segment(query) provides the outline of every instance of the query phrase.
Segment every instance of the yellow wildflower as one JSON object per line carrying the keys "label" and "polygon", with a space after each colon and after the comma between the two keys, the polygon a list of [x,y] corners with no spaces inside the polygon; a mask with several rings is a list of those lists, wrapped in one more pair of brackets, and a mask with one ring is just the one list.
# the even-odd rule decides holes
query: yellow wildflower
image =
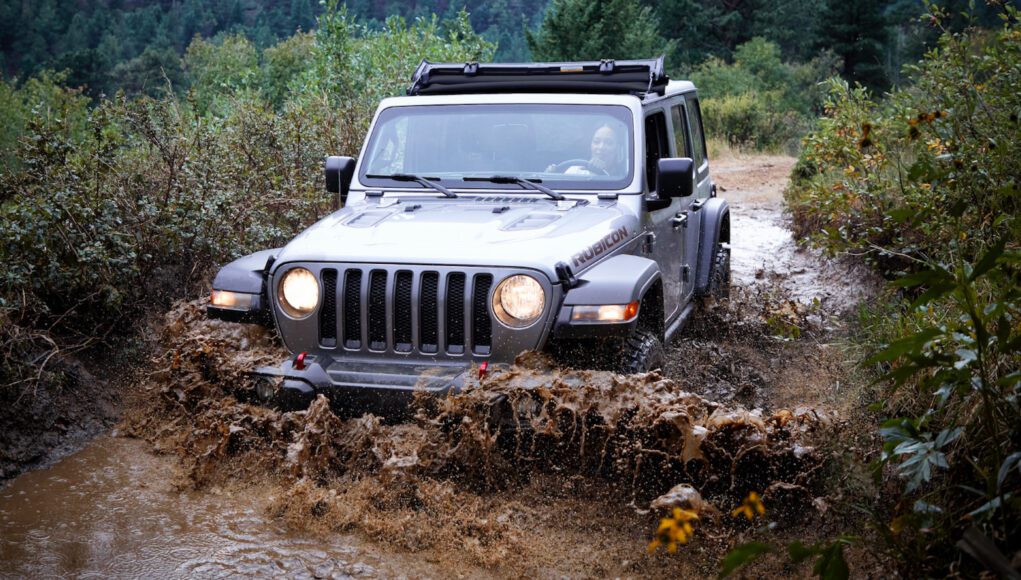
{"label": "yellow wildflower", "polygon": [[743,500],[742,505],[732,511],[732,516],[737,517],[744,515],[749,521],[753,520],[756,515],[760,516],[764,516],[765,512],[765,507],[761,500],[761,498],[757,492],[753,491]]}
{"label": "yellow wildflower", "polygon": [[668,553],[676,553],[678,544],[684,545],[688,543],[693,536],[694,530],[691,522],[699,519],[697,512],[674,507],[671,516],[661,519],[655,538],[648,546],[647,550],[650,554],[663,545]]}

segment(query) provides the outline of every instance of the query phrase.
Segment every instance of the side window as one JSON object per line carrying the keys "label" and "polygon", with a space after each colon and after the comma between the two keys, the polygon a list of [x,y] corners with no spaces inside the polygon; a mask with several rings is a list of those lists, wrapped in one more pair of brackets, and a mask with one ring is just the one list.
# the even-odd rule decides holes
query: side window
{"label": "side window", "polygon": [[707,160],[707,154],[701,117],[698,99],[693,98],[689,100],[690,104],[687,110],[692,134],[692,142],[695,155],[693,158],[695,162],[696,168],[701,168]]}
{"label": "side window", "polygon": [[671,118],[673,129],[673,137],[675,145],[675,157],[691,157],[688,145],[686,115],[684,105],[675,105],[671,110]]}
{"label": "side window", "polygon": [[646,177],[649,192],[656,191],[656,175],[658,160],[669,156],[669,147],[667,138],[666,119],[663,112],[657,112],[646,116],[645,123],[646,165]]}

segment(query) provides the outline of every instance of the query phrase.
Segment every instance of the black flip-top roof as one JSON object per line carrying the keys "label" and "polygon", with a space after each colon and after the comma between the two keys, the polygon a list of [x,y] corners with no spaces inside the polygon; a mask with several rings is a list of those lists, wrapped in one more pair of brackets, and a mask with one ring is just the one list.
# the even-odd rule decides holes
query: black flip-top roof
{"label": "black flip-top roof", "polygon": [[423,60],[414,73],[411,86],[407,90],[408,95],[467,94],[474,93],[516,93],[529,92],[628,94],[644,95],[650,93],[663,94],[669,79],[664,71],[664,56],[655,59],[637,60],[609,60],[578,62],[512,64],[508,63],[433,63]]}

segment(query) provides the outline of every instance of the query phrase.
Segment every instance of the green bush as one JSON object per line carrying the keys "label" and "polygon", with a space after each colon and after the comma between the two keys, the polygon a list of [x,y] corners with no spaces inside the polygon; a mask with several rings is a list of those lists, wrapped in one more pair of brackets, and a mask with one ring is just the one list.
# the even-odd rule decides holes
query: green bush
{"label": "green bush", "polygon": [[1021,96],[1021,31],[1012,19],[996,33],[975,32],[969,35],[944,35],[938,48],[913,70],[915,82],[880,104],[872,101],[864,91],[839,82],[831,83],[826,117],[804,142],[804,152],[787,197],[799,236],[809,236],[828,250],[859,252],[891,276],[915,264],[944,261],[955,256],[972,260],[997,238],[1019,239],[1016,215],[1021,204],[1018,176],[1021,172]]}
{"label": "green bush", "polygon": [[725,141],[732,145],[761,149],[796,148],[797,142],[806,132],[821,109],[823,95],[816,85],[836,73],[836,59],[828,53],[823,53],[808,63],[794,64],[782,62],[778,45],[760,38],[756,38],[736,48],[733,64],[717,58],[709,58],[690,76],[700,91],[707,134],[711,137]]}
{"label": "green bush", "polygon": [[779,97],[774,93],[758,93],[753,91],[742,94],[702,99],[702,105],[705,128],[708,135],[725,139],[730,145],[761,149],[774,149],[787,146],[805,132],[810,124],[809,120],[794,111],[779,111],[769,105]]}
{"label": "green bush", "polygon": [[[874,409],[890,417],[879,429],[884,445],[875,473],[887,476],[885,489],[900,491],[875,509],[876,530],[908,576],[958,574],[973,576],[983,569],[996,570],[995,550],[1009,557],[1021,548],[1021,297],[1021,231],[1017,217],[1021,204],[1018,179],[1021,171],[1021,33],[1017,10],[1007,7],[1001,30],[943,34],[938,47],[911,71],[914,83],[877,104],[863,89],[832,81],[824,119],[807,139],[786,195],[797,232],[831,253],[857,256],[895,282],[891,309],[866,320],[864,339],[881,344],[866,365],[883,373],[886,390]],[[953,544],[971,556],[960,557]],[[983,543],[993,549],[974,549]]]}
{"label": "green bush", "polygon": [[421,58],[462,61],[491,57],[493,47],[472,32],[463,13],[454,21],[389,19],[382,30],[371,30],[350,20],[333,3],[323,15],[316,35],[299,34],[262,54],[244,37],[228,36],[216,42],[194,39],[184,61],[190,89],[184,97],[169,91],[164,96],[104,99],[93,105],[77,91],[60,86],[61,78],[45,74],[21,85],[0,84],[0,152],[5,162],[0,177],[0,317],[0,348],[25,360],[7,360],[0,371],[0,384],[23,384],[40,347],[58,349],[63,340],[81,344],[112,330],[123,332],[142,314],[199,291],[216,267],[247,253],[284,244],[305,227],[337,208],[337,200],[325,192],[321,166],[325,155],[356,155],[377,99],[401,92]]}

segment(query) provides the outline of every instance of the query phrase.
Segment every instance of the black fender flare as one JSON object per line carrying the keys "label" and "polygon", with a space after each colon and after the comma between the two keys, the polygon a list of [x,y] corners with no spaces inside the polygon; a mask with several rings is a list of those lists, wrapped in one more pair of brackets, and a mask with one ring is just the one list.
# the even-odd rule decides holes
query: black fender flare
{"label": "black fender flare", "polygon": [[235,322],[254,323],[272,327],[269,298],[266,287],[267,273],[280,249],[274,248],[253,253],[233,261],[222,267],[214,278],[212,285],[213,290],[221,290],[255,295],[258,297],[253,303],[248,311],[241,311],[219,308],[211,305],[207,306],[207,317]]}
{"label": "black fender flare", "polygon": [[653,260],[644,257],[626,254],[619,254],[602,261],[585,272],[578,280],[578,284],[567,292],[563,300],[553,333],[556,337],[606,336],[629,333],[640,318],[641,312],[649,305],[641,304],[638,317],[626,323],[571,323],[572,306],[591,305],[625,304],[643,300],[648,292],[661,278],[660,266]]}
{"label": "black fender flare", "polygon": [[715,256],[715,249],[718,243],[730,243],[730,213],[729,204],[721,198],[715,197],[707,200],[701,208],[701,228],[695,290],[696,295],[704,295],[708,289],[711,271]]}

